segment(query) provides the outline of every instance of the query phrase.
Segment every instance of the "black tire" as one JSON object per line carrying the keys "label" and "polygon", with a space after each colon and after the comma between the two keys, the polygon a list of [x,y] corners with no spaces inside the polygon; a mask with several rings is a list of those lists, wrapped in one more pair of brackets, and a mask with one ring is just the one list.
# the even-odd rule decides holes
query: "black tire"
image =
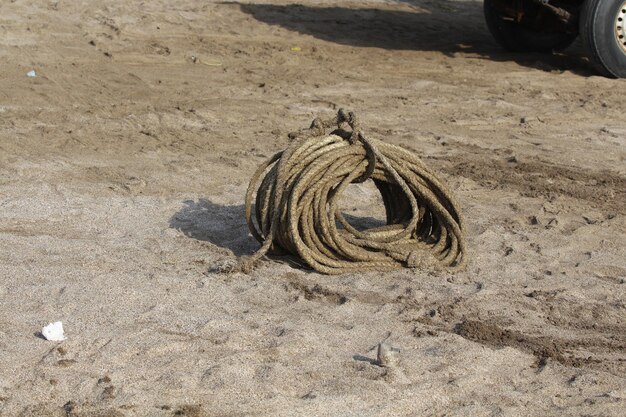
{"label": "black tire", "polygon": [[[619,13],[626,9],[626,0],[586,0],[581,11],[580,22],[580,32],[590,60],[601,74],[613,78],[626,78],[626,32],[625,28],[626,22],[623,17],[626,12]],[[618,26],[621,28],[623,38],[618,38]],[[623,26],[619,26],[618,18],[622,19]]]}
{"label": "black tire", "polygon": [[[498,0],[484,0],[484,16],[489,30],[496,41],[507,50],[513,52],[538,52],[549,53],[553,51],[560,51],[568,47],[576,39],[577,34],[558,32],[543,31],[535,29],[527,28],[516,22],[503,19],[502,14],[498,5]],[[541,6],[536,5],[537,8]]]}

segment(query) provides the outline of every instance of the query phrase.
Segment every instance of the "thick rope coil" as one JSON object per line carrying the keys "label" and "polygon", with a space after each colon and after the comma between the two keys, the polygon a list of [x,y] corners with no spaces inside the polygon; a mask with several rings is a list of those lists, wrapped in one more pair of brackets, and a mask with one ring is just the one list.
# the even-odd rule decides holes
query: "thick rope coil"
{"label": "thick rope coil", "polygon": [[[263,246],[253,255],[241,260],[238,270],[249,271],[260,258],[270,251],[295,255],[320,273],[333,274],[374,270],[390,270],[402,267],[423,268],[450,267],[455,270],[463,266],[465,251],[464,225],[458,204],[444,183],[412,153],[400,147],[364,137],[354,114],[340,110],[335,118],[325,121],[316,118],[310,128],[291,134],[293,141],[287,149],[275,155],[257,169],[251,180],[246,194],[245,213],[250,232]],[[380,192],[386,209],[387,226],[359,231],[347,222],[338,208],[338,203],[342,193],[349,184],[372,179]],[[252,212],[253,199],[255,203],[254,219]]]}

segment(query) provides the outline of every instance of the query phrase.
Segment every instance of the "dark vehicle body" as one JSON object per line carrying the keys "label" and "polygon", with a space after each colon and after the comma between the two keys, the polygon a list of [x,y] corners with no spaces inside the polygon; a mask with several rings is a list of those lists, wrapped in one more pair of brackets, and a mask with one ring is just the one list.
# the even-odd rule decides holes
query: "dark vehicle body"
{"label": "dark vehicle body", "polygon": [[581,36],[591,62],[603,75],[618,78],[626,77],[626,0],[484,0],[484,12],[488,27],[496,40],[506,49],[517,52],[547,52],[562,50],[569,46],[577,37]]}

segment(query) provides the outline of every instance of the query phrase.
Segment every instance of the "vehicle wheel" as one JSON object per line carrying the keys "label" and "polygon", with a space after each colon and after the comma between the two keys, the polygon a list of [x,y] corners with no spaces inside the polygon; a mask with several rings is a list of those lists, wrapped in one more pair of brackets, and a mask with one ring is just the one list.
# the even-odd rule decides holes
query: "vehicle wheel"
{"label": "vehicle wheel", "polygon": [[626,0],[586,0],[581,11],[580,22],[580,32],[591,62],[603,75],[616,78],[626,78]]}
{"label": "vehicle wheel", "polygon": [[[497,42],[506,49],[513,52],[546,52],[559,51],[568,47],[576,38],[578,34],[567,33],[563,31],[554,31],[554,28],[558,28],[559,24],[554,24],[548,19],[553,19],[553,16],[547,16],[544,20],[538,19],[542,24],[542,27],[528,27],[511,19],[507,19],[503,11],[502,0],[484,0],[484,15],[489,30]],[[538,14],[542,12],[540,6],[529,2],[526,7],[529,8],[530,14]]]}

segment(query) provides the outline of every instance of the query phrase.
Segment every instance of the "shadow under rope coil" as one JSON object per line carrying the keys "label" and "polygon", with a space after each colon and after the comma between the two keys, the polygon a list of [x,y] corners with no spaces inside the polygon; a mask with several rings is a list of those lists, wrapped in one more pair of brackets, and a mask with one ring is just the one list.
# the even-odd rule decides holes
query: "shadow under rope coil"
{"label": "shadow under rope coil", "polygon": [[[457,269],[463,266],[465,253],[464,226],[458,203],[443,182],[412,153],[400,147],[365,137],[358,125],[355,115],[340,110],[335,118],[328,120],[315,119],[310,128],[290,135],[294,140],[286,150],[278,153],[259,167],[252,178],[246,194],[245,211],[249,230],[262,245],[255,254],[241,260],[239,267],[248,272],[258,260],[271,250],[276,253],[288,253],[298,257],[315,270],[327,274],[396,269],[402,267],[421,268],[434,268],[441,266]],[[337,206],[342,193],[349,184],[363,182],[371,178],[382,195],[386,211],[387,225],[362,231],[357,230],[347,222]],[[255,199],[255,216],[251,213]]]}

